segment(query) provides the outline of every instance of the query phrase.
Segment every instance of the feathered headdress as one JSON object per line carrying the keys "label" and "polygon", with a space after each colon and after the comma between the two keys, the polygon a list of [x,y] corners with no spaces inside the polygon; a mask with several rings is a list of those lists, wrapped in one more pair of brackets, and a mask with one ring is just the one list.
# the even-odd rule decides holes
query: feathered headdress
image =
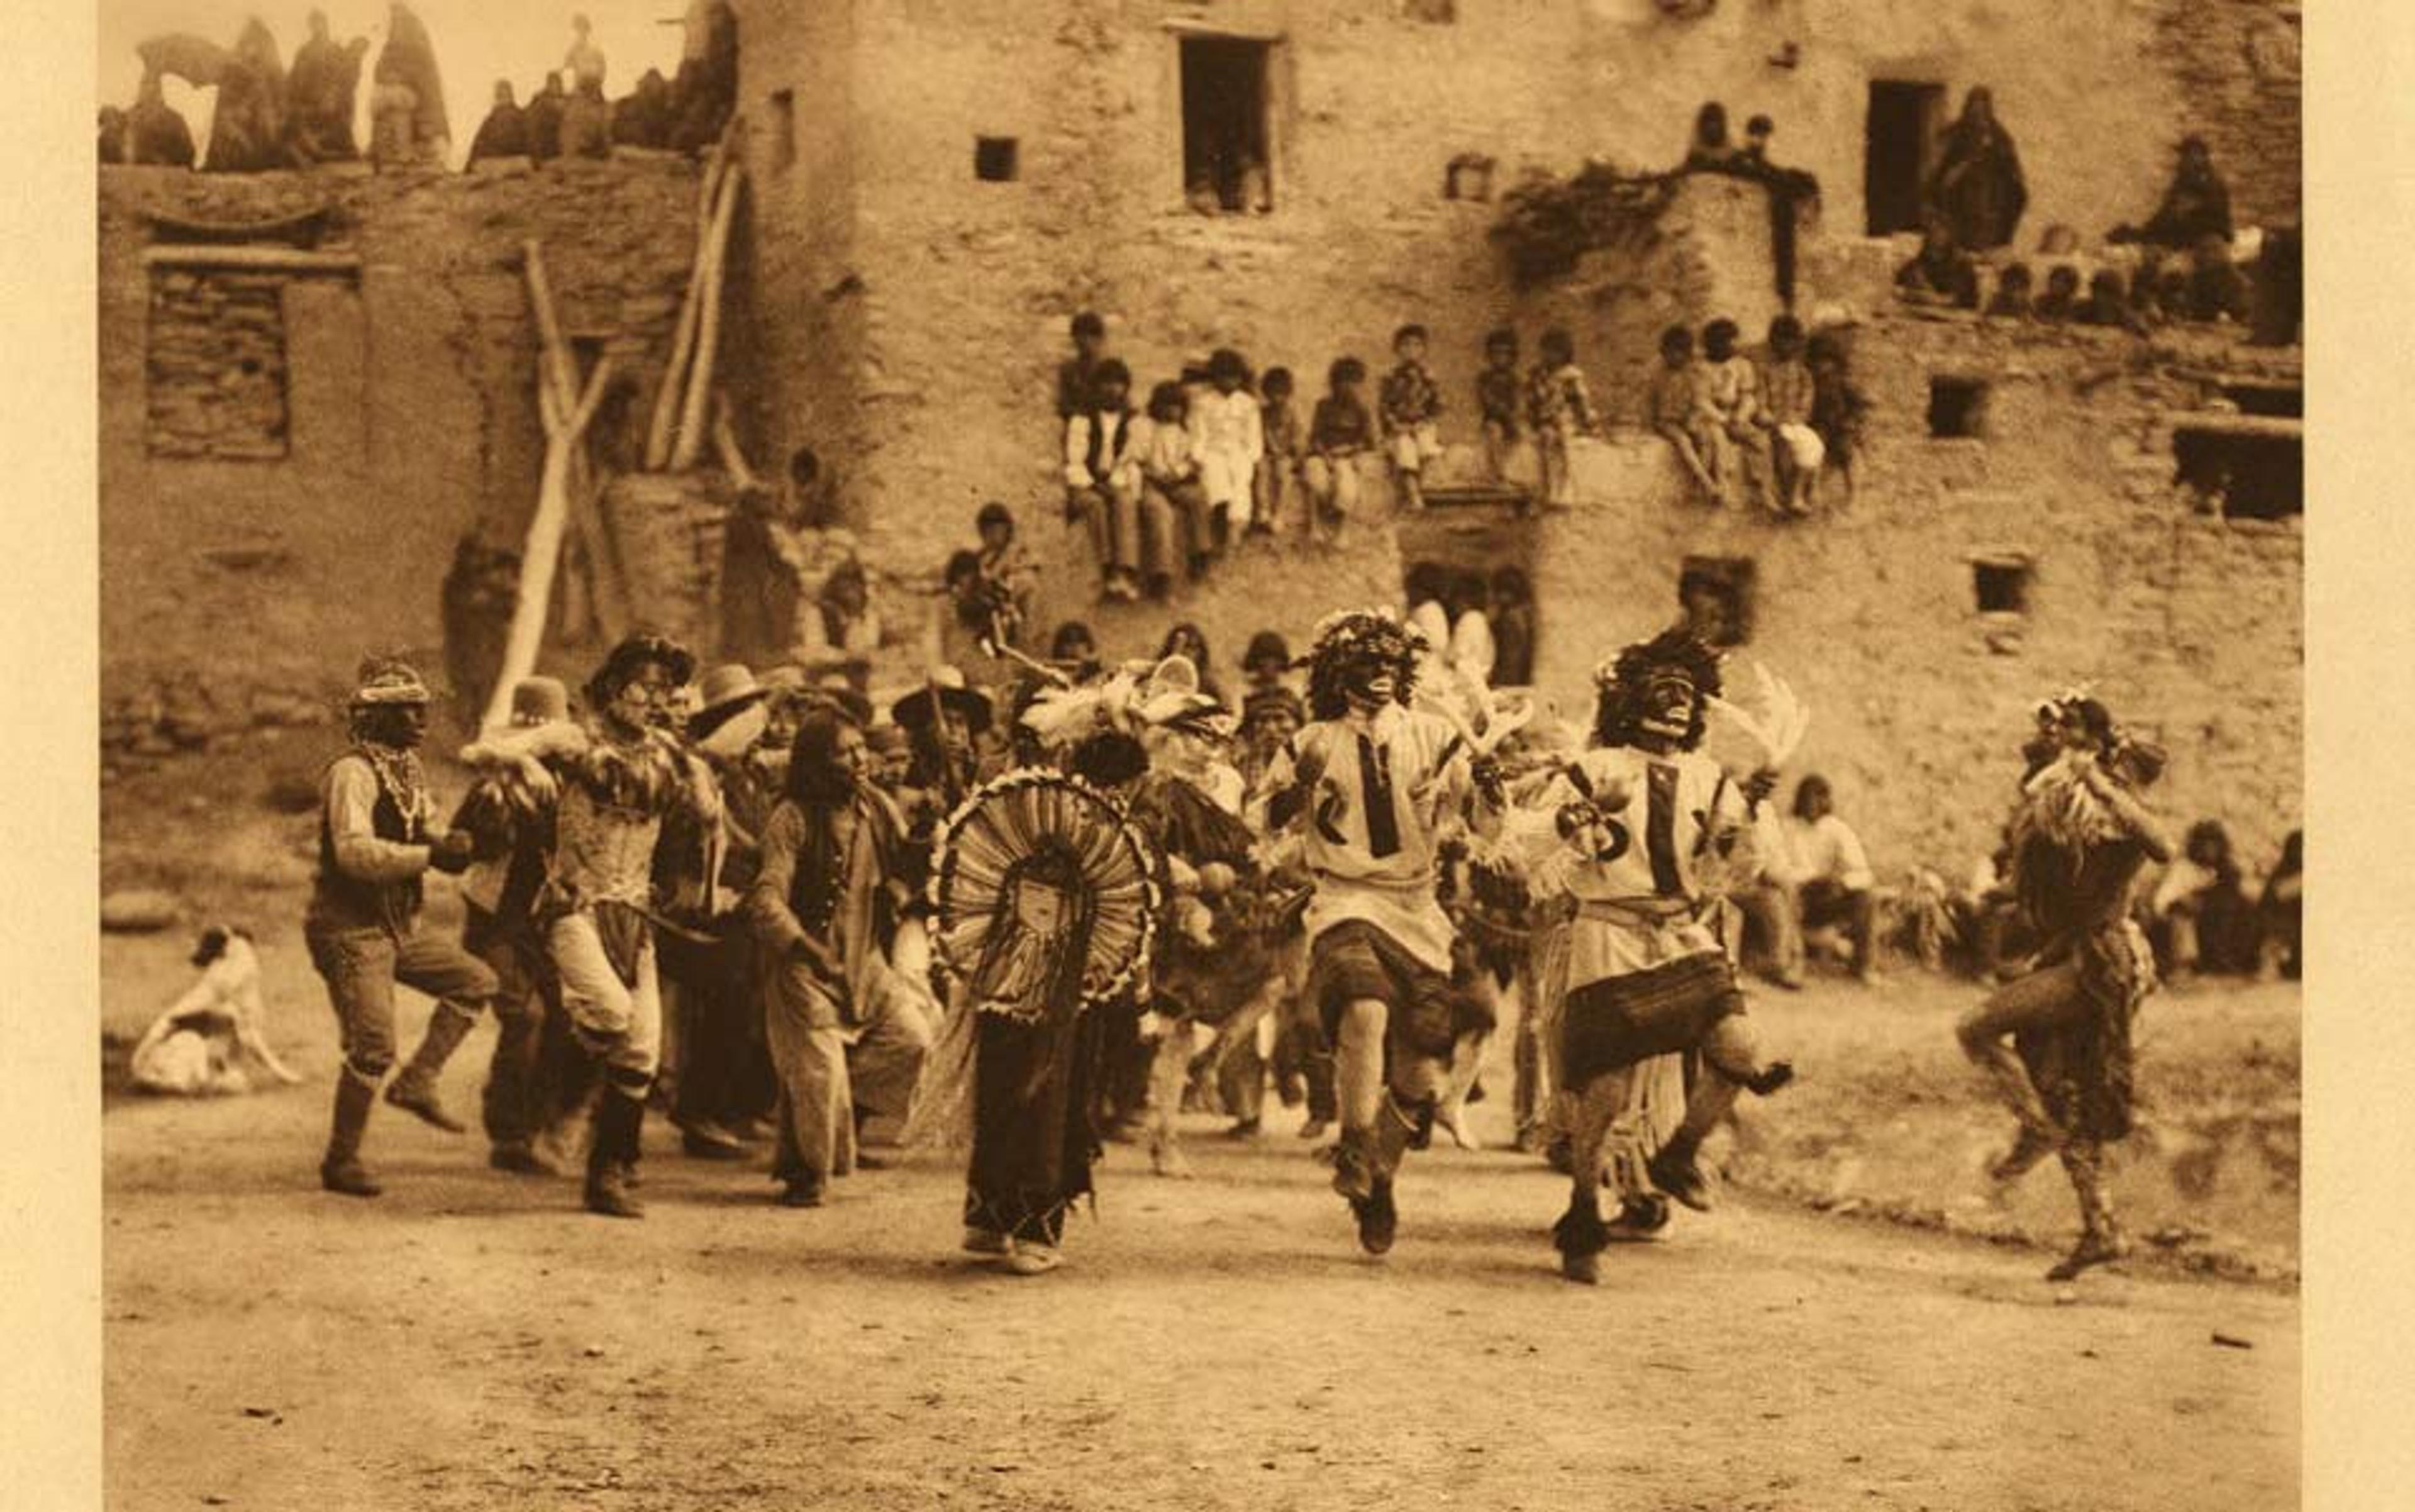
{"label": "feathered headdress", "polygon": [[1704,729],[1706,707],[1723,692],[1720,652],[1681,624],[1644,641],[1631,643],[1596,668],[1594,679],[1598,693],[1595,737],[1601,745],[1624,745],[1634,740],[1656,672],[1670,671],[1686,677],[1698,695],[1683,749],[1697,748]]}
{"label": "feathered headdress", "polygon": [[1194,728],[1209,734],[1222,733],[1221,704],[1199,689],[1198,669],[1186,656],[1175,655],[1157,660],[1128,663],[1106,677],[1078,685],[1042,689],[1022,715],[1022,723],[1048,748],[1071,746],[1098,732],[1117,732],[1136,738],[1152,728]]}
{"label": "feathered headdress", "polygon": [[1376,666],[1392,672],[1395,700],[1405,706],[1412,701],[1418,660],[1428,648],[1427,638],[1413,627],[1402,625],[1388,608],[1339,611],[1327,615],[1315,625],[1307,664],[1311,671],[1309,698],[1312,713],[1318,719],[1338,719],[1348,708],[1344,681],[1346,674]]}

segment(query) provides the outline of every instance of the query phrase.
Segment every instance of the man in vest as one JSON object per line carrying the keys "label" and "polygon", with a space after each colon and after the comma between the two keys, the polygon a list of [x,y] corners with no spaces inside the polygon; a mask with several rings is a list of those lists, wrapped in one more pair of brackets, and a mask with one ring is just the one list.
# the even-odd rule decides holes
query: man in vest
{"label": "man in vest", "polygon": [[418,1051],[387,1090],[386,1100],[452,1132],[464,1130],[437,1101],[436,1082],[445,1063],[499,989],[494,972],[454,941],[419,928],[423,878],[430,868],[457,876],[471,864],[474,846],[464,832],[431,833],[433,806],[417,751],[425,737],[430,694],[415,670],[399,661],[366,660],[350,704],[352,748],[329,765],[322,780],[319,868],[305,922],[306,938],[340,1024],[343,1058],[321,1181],[329,1191],[371,1198],[382,1190],[359,1160],[359,1147],[377,1090],[395,1059],[394,985],[398,981],[438,1000]]}

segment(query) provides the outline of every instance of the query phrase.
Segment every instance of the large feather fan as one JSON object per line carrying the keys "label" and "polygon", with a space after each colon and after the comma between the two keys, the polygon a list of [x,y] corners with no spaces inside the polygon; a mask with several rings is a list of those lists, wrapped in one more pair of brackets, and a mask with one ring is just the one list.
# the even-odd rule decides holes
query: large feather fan
{"label": "large feather fan", "polygon": [[1809,722],[1809,711],[1787,683],[1771,673],[1764,665],[1757,661],[1750,663],[1752,692],[1750,706],[1716,695],[1707,699],[1708,723],[1704,748],[1729,771],[1745,772],[1782,767],[1799,746]]}

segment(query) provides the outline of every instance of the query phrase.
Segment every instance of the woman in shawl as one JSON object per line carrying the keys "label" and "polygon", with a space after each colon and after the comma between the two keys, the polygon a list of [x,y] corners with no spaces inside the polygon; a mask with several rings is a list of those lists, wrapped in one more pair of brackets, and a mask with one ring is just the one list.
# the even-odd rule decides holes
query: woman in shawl
{"label": "woman in shawl", "polygon": [[438,61],[426,28],[408,5],[397,1],[390,8],[388,38],[374,66],[372,105],[375,156],[382,165],[442,162],[448,154],[450,139]]}
{"label": "woman in shawl", "polygon": [[2106,239],[2114,244],[2139,242],[2154,247],[2179,250],[2193,249],[2208,234],[2228,241],[2234,233],[2229,194],[2226,184],[2212,166],[2209,148],[2201,137],[2191,135],[2182,142],[2173,177],[2155,213],[2143,227],[2119,226]]}
{"label": "woman in shawl", "polygon": [[1971,89],[1960,118],[1945,132],[1939,163],[1928,186],[1927,200],[1931,210],[1946,219],[1958,247],[1972,251],[1986,251],[2011,244],[2026,206],[2027,192],[2015,143],[1994,114],[1991,91],[1983,86]]}

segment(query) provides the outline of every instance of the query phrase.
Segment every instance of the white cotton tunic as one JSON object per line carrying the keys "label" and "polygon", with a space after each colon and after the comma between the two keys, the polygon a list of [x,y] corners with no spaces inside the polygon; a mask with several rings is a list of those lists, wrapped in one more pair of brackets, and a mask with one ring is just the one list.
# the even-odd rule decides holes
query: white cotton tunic
{"label": "white cotton tunic", "polygon": [[[1447,720],[1388,704],[1370,720],[1352,716],[1310,724],[1292,741],[1297,756],[1320,755],[1325,764],[1302,828],[1304,855],[1317,884],[1304,919],[1310,940],[1340,923],[1359,920],[1383,931],[1418,962],[1440,973],[1449,971],[1453,929],[1436,897],[1438,816],[1455,812],[1467,786],[1467,753]],[[1358,739],[1364,734],[1388,766],[1399,849],[1387,856],[1375,856],[1369,831]],[[1289,771],[1278,770],[1280,781],[1289,782]]]}
{"label": "white cotton tunic", "polygon": [[1629,747],[1588,750],[1569,764],[1582,772],[1606,822],[1607,837],[1591,859],[1582,859],[1555,831],[1556,811],[1584,795],[1565,771],[1552,782],[1537,807],[1522,810],[1508,826],[1509,845],[1526,861],[1530,883],[1542,896],[1566,891],[1581,904],[1569,934],[1569,988],[1634,973],[1689,956],[1720,951],[1721,944],[1706,921],[1710,905],[1755,869],[1751,824],[1742,794],[1714,759],[1695,752],[1656,756]]}

